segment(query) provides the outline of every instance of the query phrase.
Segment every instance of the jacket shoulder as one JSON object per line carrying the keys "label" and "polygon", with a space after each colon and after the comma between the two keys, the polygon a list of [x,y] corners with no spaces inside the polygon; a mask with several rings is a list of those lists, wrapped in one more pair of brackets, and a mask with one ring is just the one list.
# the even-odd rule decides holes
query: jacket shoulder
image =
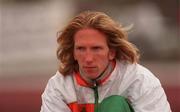
{"label": "jacket shoulder", "polygon": [[66,76],[63,76],[58,70],[55,75],[50,78],[47,84],[45,91],[47,93],[52,93],[58,96],[67,103],[72,102],[76,100],[76,95],[74,85],[73,76],[71,74]]}

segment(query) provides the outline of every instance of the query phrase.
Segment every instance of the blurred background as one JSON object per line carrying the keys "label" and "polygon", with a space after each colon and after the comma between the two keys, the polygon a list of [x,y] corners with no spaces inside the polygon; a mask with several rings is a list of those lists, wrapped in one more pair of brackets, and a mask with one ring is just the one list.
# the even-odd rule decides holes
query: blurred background
{"label": "blurred background", "polygon": [[90,10],[103,11],[119,22],[124,26],[133,25],[133,29],[129,32],[129,40],[135,44],[141,50],[141,58],[140,63],[151,70],[160,80],[170,103],[173,112],[180,112],[180,32],[180,7],[179,9],[180,2],[177,0],[0,0],[0,112],[39,112],[41,104],[41,95],[46,85],[49,78],[54,75],[58,67],[56,56],[56,50],[57,46],[56,39],[56,32],[64,27],[71,19],[74,16],[80,12],[86,10]]}

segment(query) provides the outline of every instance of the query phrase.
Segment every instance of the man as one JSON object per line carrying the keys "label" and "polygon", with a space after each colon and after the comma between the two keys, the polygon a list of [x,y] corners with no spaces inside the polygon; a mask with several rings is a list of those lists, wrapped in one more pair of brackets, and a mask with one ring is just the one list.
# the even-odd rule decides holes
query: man
{"label": "man", "polygon": [[158,79],[148,70],[144,67],[138,64],[139,54],[138,50],[133,44],[128,41],[126,32],[120,25],[113,21],[110,17],[105,14],[101,12],[86,11],[81,13],[74,18],[61,33],[58,37],[57,41],[59,45],[57,52],[57,56],[60,61],[60,65],[59,69],[55,75],[50,79],[44,92],[42,95],[42,103],[41,112],[171,112],[171,110],[164,91]]}

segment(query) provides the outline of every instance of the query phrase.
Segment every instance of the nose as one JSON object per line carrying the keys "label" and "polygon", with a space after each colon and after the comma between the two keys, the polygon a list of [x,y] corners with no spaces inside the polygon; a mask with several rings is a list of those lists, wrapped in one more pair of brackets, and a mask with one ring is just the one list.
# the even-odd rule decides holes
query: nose
{"label": "nose", "polygon": [[87,63],[91,63],[93,60],[93,53],[89,50],[87,50],[85,54],[85,60]]}

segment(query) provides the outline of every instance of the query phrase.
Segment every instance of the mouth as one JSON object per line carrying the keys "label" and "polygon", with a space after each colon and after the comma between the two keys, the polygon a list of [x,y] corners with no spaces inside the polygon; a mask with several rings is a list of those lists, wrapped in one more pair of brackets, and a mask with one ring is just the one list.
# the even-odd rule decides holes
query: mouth
{"label": "mouth", "polygon": [[83,66],[83,70],[84,74],[85,75],[89,78],[91,79],[95,79],[97,76],[98,72],[98,68],[94,66]]}
{"label": "mouth", "polygon": [[96,70],[96,67],[94,66],[85,66],[83,67],[85,71],[90,71],[88,72],[92,71],[91,72]]}
{"label": "mouth", "polygon": [[89,69],[93,69],[97,67],[93,66],[85,66],[82,68]]}

